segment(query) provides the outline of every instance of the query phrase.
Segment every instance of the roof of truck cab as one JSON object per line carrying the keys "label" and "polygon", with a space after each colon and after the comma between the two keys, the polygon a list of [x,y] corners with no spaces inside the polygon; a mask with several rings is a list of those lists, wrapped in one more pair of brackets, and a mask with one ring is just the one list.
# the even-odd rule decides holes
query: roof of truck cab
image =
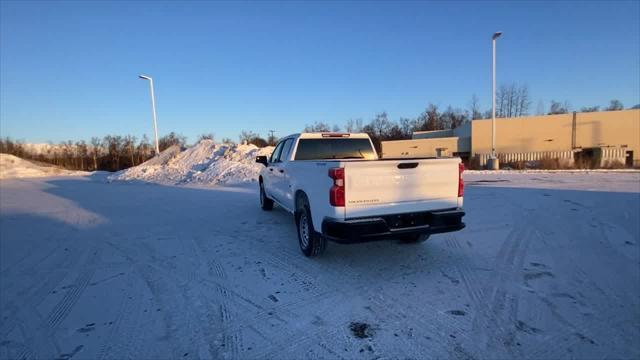
{"label": "roof of truck cab", "polygon": [[305,133],[295,134],[291,136],[296,136],[301,139],[306,139],[325,138],[329,139],[334,138],[358,138],[358,139],[362,138],[369,139],[368,134],[364,133],[352,133],[330,132],[319,132],[315,133]]}

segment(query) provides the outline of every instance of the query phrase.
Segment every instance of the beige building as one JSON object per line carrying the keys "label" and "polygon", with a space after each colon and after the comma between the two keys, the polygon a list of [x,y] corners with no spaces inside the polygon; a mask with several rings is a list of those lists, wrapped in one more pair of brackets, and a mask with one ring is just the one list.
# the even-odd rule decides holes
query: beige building
{"label": "beige building", "polygon": [[[502,163],[537,160],[550,158],[572,163],[577,160],[586,161],[596,167],[605,165],[609,162],[619,162],[628,166],[640,166],[640,110],[612,111],[496,119],[496,151]],[[466,160],[477,159],[482,167],[491,152],[491,119],[472,121],[456,129],[425,132],[414,132],[412,140],[390,141],[382,142],[382,157],[438,156],[460,156]]]}

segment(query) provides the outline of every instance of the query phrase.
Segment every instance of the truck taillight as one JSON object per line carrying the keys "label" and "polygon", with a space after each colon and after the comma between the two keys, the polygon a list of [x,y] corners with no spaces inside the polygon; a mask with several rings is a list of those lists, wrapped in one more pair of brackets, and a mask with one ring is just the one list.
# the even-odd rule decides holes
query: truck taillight
{"label": "truck taillight", "polygon": [[464,193],[464,182],[462,176],[462,175],[464,171],[464,165],[463,163],[459,163],[459,173],[458,192],[458,197],[463,197]]}
{"label": "truck taillight", "polygon": [[345,168],[331,168],[328,173],[329,177],[333,179],[334,183],[330,190],[329,198],[331,206],[340,207],[345,207]]}

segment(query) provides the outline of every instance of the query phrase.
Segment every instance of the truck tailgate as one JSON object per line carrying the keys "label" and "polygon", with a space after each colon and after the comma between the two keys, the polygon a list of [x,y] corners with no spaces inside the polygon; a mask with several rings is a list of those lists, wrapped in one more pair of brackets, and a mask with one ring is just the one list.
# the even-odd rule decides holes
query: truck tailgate
{"label": "truck tailgate", "polygon": [[449,209],[459,207],[458,190],[459,164],[461,159],[455,158],[444,158],[440,159],[422,159],[388,160],[345,162],[345,218],[349,219],[353,218],[423,211]]}

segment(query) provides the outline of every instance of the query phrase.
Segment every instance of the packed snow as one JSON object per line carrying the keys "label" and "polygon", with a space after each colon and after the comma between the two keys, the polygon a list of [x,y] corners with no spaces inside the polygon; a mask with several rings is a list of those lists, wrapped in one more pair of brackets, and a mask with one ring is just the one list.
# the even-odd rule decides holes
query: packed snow
{"label": "packed snow", "polygon": [[27,178],[53,176],[71,176],[86,175],[90,173],[80,171],[70,171],[51,165],[33,162],[8,154],[0,153],[0,179],[13,178]]}
{"label": "packed snow", "polygon": [[155,183],[176,185],[181,184],[213,185],[226,184],[236,184],[256,181],[262,165],[255,163],[255,157],[259,155],[269,155],[274,147],[259,148],[254,145],[216,144],[211,140],[205,139],[185,150],[180,152],[175,149],[168,149],[161,153],[160,156],[138,166],[127,169],[109,177],[113,181],[127,181],[136,180]]}
{"label": "packed snow", "polygon": [[568,189],[592,191],[625,192],[640,192],[640,170],[590,170],[566,171],[464,171],[464,180],[469,185],[525,188],[548,189]]}
{"label": "packed snow", "polygon": [[[79,177],[1,180],[0,190],[0,358],[119,359],[189,359],[410,358],[507,359],[640,358],[640,177],[639,173],[527,174],[467,174],[465,194],[466,228],[459,232],[436,235],[423,244],[406,245],[393,240],[353,245],[331,244],[322,258],[308,260],[299,251],[292,216],[278,208],[266,213],[259,208],[256,184],[225,186],[150,186],[137,182],[107,182],[101,177]],[[196,150],[179,155],[191,166],[175,173],[207,174],[213,163],[201,160]]]}

